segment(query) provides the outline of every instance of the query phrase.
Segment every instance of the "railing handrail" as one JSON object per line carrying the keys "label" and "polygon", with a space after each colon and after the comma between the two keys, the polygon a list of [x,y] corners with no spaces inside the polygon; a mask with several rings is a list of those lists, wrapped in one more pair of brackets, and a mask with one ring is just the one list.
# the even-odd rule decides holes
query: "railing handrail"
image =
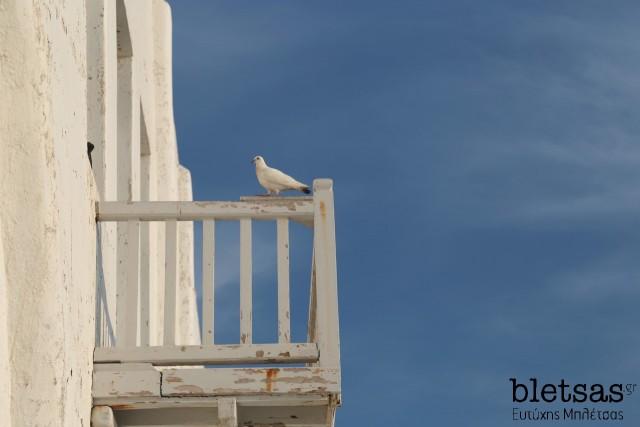
{"label": "railing handrail", "polygon": [[285,197],[271,198],[266,196],[262,198],[252,198],[251,200],[231,201],[111,201],[96,202],[96,221],[126,221],[130,220],[145,221],[160,221],[175,220],[179,221],[218,220],[238,220],[243,219],[272,220],[280,218],[288,218],[299,221],[313,220],[313,198]]}

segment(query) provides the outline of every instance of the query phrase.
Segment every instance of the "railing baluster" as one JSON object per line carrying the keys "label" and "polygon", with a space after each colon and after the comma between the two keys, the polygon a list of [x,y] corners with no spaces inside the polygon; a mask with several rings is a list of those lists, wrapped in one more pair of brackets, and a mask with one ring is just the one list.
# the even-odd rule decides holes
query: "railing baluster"
{"label": "railing baluster", "polygon": [[124,346],[136,346],[137,341],[138,299],[139,261],[139,233],[140,223],[136,220],[129,220],[127,230],[127,276],[125,297]]}
{"label": "railing baluster", "polygon": [[140,224],[140,346],[150,346],[149,322],[150,316],[150,222],[145,222]]}
{"label": "railing baluster", "polygon": [[202,272],[202,290],[203,294],[202,303],[202,345],[214,344],[214,304],[215,292],[214,288],[215,278],[215,224],[214,220],[204,220],[203,225]]}
{"label": "railing baluster", "polygon": [[243,344],[248,344],[252,342],[252,238],[251,234],[252,228],[252,224],[251,219],[241,219],[240,222],[240,336],[240,342]]}
{"label": "railing baluster", "polygon": [[164,345],[175,345],[176,293],[177,267],[177,220],[168,220],[166,223],[165,240],[166,238],[165,263],[165,290],[164,313]]}
{"label": "railing baluster", "polygon": [[287,218],[279,218],[277,221],[277,267],[278,289],[278,341],[281,343],[290,343],[290,326],[289,275],[289,222]]}
{"label": "railing baluster", "polygon": [[118,347],[126,347],[126,337],[128,328],[127,315],[127,277],[128,273],[127,269],[128,247],[128,222],[120,221],[116,223],[117,243],[116,286],[116,340],[115,345]]}

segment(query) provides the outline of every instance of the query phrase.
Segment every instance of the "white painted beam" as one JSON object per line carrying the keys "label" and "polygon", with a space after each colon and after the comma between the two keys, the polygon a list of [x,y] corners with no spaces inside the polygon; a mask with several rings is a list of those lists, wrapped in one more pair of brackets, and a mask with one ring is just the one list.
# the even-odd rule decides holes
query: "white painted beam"
{"label": "white painted beam", "polygon": [[[216,407],[219,398],[215,396],[175,397],[161,397],[147,396],[138,397],[105,396],[101,397],[94,397],[94,404],[108,406],[119,412],[133,411],[147,409],[184,408],[205,408]],[[238,406],[245,408],[250,407],[320,407],[328,405],[330,400],[326,393],[306,394],[289,393],[285,395],[254,395],[236,396]]]}
{"label": "white painted beam", "polygon": [[317,345],[312,343],[302,343],[298,344],[262,344],[226,345],[172,346],[134,347],[128,348],[110,347],[96,348],[94,352],[94,363],[150,363],[157,366],[180,365],[210,365],[272,363],[313,363],[318,361],[319,355]]}
{"label": "white painted beam", "polygon": [[161,379],[159,371],[149,364],[98,364],[94,366],[92,390],[92,394],[94,398],[104,398],[116,396],[123,397],[160,397],[160,389]]}
{"label": "white painted beam", "polygon": [[205,369],[201,368],[187,369],[167,369],[162,372],[162,396],[235,396],[259,394],[299,394],[336,393],[340,392],[339,369],[314,367],[309,368],[223,368]]}

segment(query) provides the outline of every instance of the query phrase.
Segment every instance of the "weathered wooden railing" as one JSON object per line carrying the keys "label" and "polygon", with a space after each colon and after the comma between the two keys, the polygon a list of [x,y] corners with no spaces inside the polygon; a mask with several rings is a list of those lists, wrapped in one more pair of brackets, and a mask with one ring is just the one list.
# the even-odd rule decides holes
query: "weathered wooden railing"
{"label": "weathered wooden railing", "polygon": [[[100,202],[97,207],[97,219],[102,222],[115,221],[126,226],[126,233],[119,233],[125,244],[120,246],[127,256],[118,256],[122,273],[118,275],[116,307],[116,338],[114,346],[96,348],[94,358],[95,364],[112,364],[141,363],[161,366],[184,365],[200,365],[302,363],[307,364],[309,378],[323,377],[321,385],[313,389],[292,386],[294,382],[273,382],[267,371],[263,389],[251,388],[252,376],[264,374],[258,369],[221,368],[217,374],[215,369],[206,369],[208,374],[215,375],[219,384],[191,386],[192,394],[185,388],[173,387],[169,378],[163,395],[233,394],[231,388],[221,389],[233,378],[234,387],[247,383],[247,392],[286,393],[290,391],[304,393],[322,390],[336,395],[340,388],[340,361],[334,212],[332,181],[327,179],[314,180],[314,194],[312,198],[282,198],[254,197],[235,202]],[[240,342],[236,345],[216,345],[214,336],[215,262],[215,221],[240,221]],[[252,220],[271,220],[277,223],[277,282],[278,343],[252,344]],[[177,282],[178,221],[202,221],[202,300],[201,345],[176,345],[176,300]],[[307,342],[291,343],[289,280],[289,220],[313,227],[313,254]],[[165,223],[164,316],[163,345],[149,346],[150,330],[149,274],[141,274],[140,225],[151,221]],[[201,370],[180,370],[180,381],[198,385]],[[287,376],[287,368],[280,368],[281,375]],[[243,378],[247,381],[234,381]]]}

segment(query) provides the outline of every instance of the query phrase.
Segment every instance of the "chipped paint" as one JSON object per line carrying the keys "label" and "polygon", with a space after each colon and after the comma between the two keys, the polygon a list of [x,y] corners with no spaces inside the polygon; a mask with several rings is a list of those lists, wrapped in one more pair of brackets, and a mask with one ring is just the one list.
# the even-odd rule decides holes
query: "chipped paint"
{"label": "chipped paint", "polygon": [[177,391],[184,392],[190,395],[206,395],[206,394],[202,388],[192,385],[183,385],[175,387]]}

